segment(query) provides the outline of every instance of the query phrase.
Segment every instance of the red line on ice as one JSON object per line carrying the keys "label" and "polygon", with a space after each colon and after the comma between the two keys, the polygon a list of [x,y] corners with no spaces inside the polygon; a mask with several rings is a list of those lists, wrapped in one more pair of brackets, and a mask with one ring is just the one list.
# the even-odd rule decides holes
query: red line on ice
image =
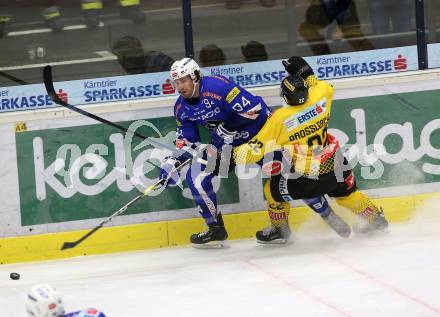
{"label": "red line on ice", "polygon": [[352,317],[352,315],[351,314],[344,311],[333,304],[310,292],[302,288],[296,284],[292,282],[286,280],[274,273],[258,265],[250,260],[247,260],[243,262],[245,262],[249,265],[262,272],[283,283],[299,292],[303,293],[305,295],[326,306],[344,316],[347,316]]}

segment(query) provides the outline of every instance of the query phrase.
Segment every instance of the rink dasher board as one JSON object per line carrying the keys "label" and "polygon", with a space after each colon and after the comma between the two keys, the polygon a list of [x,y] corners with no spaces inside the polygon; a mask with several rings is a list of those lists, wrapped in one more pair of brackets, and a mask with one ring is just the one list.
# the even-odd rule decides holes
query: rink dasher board
{"label": "rink dasher board", "polygon": [[[189,238],[190,234],[204,229],[203,220],[199,218],[184,219],[107,227],[103,228],[88,240],[71,249],[63,251],[59,250],[64,242],[77,240],[89,230],[83,230],[4,238],[0,239],[0,264],[50,260],[82,256],[141,250],[190,245]],[[430,222],[439,221],[440,215],[435,210],[440,202],[440,193],[434,193],[376,199],[372,200],[384,209],[392,231],[392,225],[409,221],[415,217]],[[266,211],[252,211],[225,215],[224,219],[228,232],[230,240],[241,239],[255,239],[255,232],[270,224]],[[289,223],[294,232],[300,230],[296,235],[300,235],[304,232],[313,233],[318,237],[321,235],[332,234],[336,235],[319,217],[304,206],[292,208]],[[331,207],[351,225],[356,221],[353,215],[333,203]]]}
{"label": "rink dasher board", "polygon": [[[409,72],[406,74],[373,76],[361,78],[335,80],[336,92],[335,100],[342,98],[351,98],[358,95],[371,95],[396,93],[402,91],[416,91],[432,89],[438,85],[437,79],[440,72],[430,71],[427,72]],[[22,122],[25,122],[27,126],[27,131],[38,130],[46,128],[60,129],[71,126],[92,125],[97,123],[87,118],[81,117],[71,111],[70,110],[46,110],[36,111],[32,113],[21,113],[20,115],[8,114],[3,114],[0,118],[1,121],[6,121],[14,124]],[[171,115],[174,98],[164,98],[159,102],[156,100],[151,100],[147,102],[141,102],[137,101],[119,104],[103,104],[100,106],[90,106],[85,108],[89,111],[100,114],[104,113],[106,118],[116,121],[121,120],[121,112],[124,112],[122,121],[133,120],[144,117],[153,117],[167,115]],[[2,135],[3,145],[9,145],[10,149],[3,148],[7,155],[17,151],[14,147],[14,137],[9,124],[1,127],[3,131]],[[268,104],[277,104],[281,103],[278,93],[278,87],[271,87],[270,89],[266,88],[255,89],[255,93],[259,94],[269,100]],[[17,196],[13,189],[17,182],[16,177],[10,176],[8,188],[13,191],[5,193],[8,204],[13,201],[12,197]],[[9,171],[9,174],[15,170],[14,162],[17,158],[12,155],[8,159],[4,159],[8,164],[2,166]],[[395,86],[379,86],[386,83],[391,83],[395,81],[399,84]],[[358,87],[363,83],[368,85],[377,84],[378,86],[368,87]],[[38,228],[34,228],[34,233],[38,232]],[[348,89],[337,89],[340,86]],[[138,221],[142,221],[149,220],[143,218]],[[433,191],[428,188],[425,192]],[[75,119],[66,119],[71,116]],[[410,81],[405,86],[405,81]],[[334,114],[332,120],[336,120]],[[236,211],[242,210],[239,207]],[[352,86],[357,88],[352,90]],[[108,113],[109,109],[113,112]],[[19,208],[16,204],[15,209]],[[360,94],[358,90],[362,90]],[[46,121],[42,120],[50,119]]]}
{"label": "rink dasher board", "polygon": [[[64,221],[54,220],[50,213],[44,214],[48,221],[44,223],[24,224],[21,209],[19,183],[16,139],[28,133],[54,129],[59,132],[74,127],[99,128],[95,122],[64,109],[58,108],[30,112],[1,114],[0,119],[2,154],[5,163],[0,165],[0,173],[4,187],[1,193],[3,204],[0,215],[4,220],[0,226],[0,237],[18,237],[14,239],[7,239],[9,245],[22,246],[27,250],[30,242],[36,252],[33,256],[31,252],[26,256],[19,251],[19,247],[13,252],[17,257],[12,262],[25,260],[42,259],[68,255],[57,252],[57,246],[61,236],[65,234],[75,240],[80,234],[75,231],[91,228],[112,211],[116,205],[120,206],[131,198],[125,192],[119,192],[115,206],[106,206],[101,217],[93,217]],[[423,118],[424,113],[435,128],[440,127],[437,123],[438,113],[424,112],[417,103],[412,101],[411,93],[429,93],[439,87],[439,71],[409,72],[394,75],[381,75],[332,81],[336,89],[332,120],[345,116],[345,120],[362,121],[362,110],[368,121],[368,108],[353,108],[347,113],[334,114],[353,101],[346,98],[379,97],[386,105],[389,100],[399,103],[406,102],[402,107],[409,117],[393,123],[402,125],[412,117]],[[111,248],[99,237],[90,241],[96,250],[85,244],[84,250],[76,250],[74,255],[120,251],[133,249],[177,245],[187,243],[189,234],[194,226],[202,227],[197,212],[191,206],[172,210],[164,210],[134,213],[118,217],[110,226],[123,231],[122,236],[131,238],[113,241]],[[255,211],[264,210],[265,206],[262,196],[262,180],[251,182],[238,180],[239,194],[239,201],[220,205],[219,209],[230,218],[231,238],[253,237],[256,229],[267,223],[267,217],[263,211],[260,221]],[[168,123],[172,122],[172,107],[176,97],[150,100],[95,105],[83,107],[88,111],[99,114],[112,121],[121,122],[158,117],[167,118]],[[414,208],[415,194],[432,193],[439,192],[439,184],[436,175],[427,175],[431,178],[429,182],[410,184],[401,183],[387,188],[365,188],[372,197],[379,198],[405,196],[394,201],[392,205],[404,203],[403,210],[408,209],[408,216]],[[281,104],[278,87],[251,88],[254,93],[263,96],[269,105]],[[55,255],[50,255],[35,247],[40,244],[44,246],[53,245],[52,249]],[[414,138],[413,142],[417,143],[421,128],[414,128]],[[6,243],[0,250],[0,259],[6,259]],[[141,236],[148,226],[150,232],[155,232],[152,237]],[[413,176],[417,178],[426,177],[417,170]],[[433,160],[439,158],[432,156],[430,162],[420,162],[432,166]],[[20,132],[14,132],[19,128],[25,123],[25,129]],[[244,221],[249,230],[244,230],[240,221]],[[185,204],[189,204],[191,196],[187,195]],[[428,98],[427,102],[437,103],[435,99]],[[296,202],[293,207],[302,206]],[[164,231],[168,234],[162,240]],[[140,237],[135,234],[139,229]],[[433,148],[440,147],[436,143]],[[44,233],[58,233],[46,235]],[[52,239],[56,240],[51,244]]]}

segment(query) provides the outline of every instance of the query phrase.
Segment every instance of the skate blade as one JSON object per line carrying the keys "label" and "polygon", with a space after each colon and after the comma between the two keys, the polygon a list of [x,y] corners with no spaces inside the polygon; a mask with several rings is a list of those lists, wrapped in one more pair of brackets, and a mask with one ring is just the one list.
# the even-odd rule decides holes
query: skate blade
{"label": "skate blade", "polygon": [[226,241],[213,241],[203,244],[196,244],[192,243],[192,246],[197,249],[225,249],[230,247],[229,243]]}
{"label": "skate blade", "polygon": [[335,232],[339,237],[340,235],[340,237],[345,239],[350,237],[352,233],[350,229],[349,230],[342,232],[341,230],[340,232],[336,231]]}
{"label": "skate blade", "polygon": [[257,243],[267,245],[280,245],[292,243],[292,242],[294,242],[289,239],[277,239],[270,241],[263,241],[256,239]]}

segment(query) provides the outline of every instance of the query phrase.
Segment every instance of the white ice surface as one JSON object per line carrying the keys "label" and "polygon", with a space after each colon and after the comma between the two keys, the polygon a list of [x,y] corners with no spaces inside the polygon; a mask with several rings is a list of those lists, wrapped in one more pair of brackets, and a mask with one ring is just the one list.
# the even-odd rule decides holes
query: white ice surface
{"label": "white ice surface", "polygon": [[[16,317],[25,316],[23,305],[26,291],[33,285],[39,283],[50,283],[63,293],[67,310],[71,311],[92,306],[102,310],[109,316],[188,317],[277,316],[363,316],[367,317],[440,316],[440,225],[434,220],[393,225],[388,233],[371,237],[354,237],[344,240],[329,232],[300,232],[296,234],[294,244],[283,246],[269,246],[257,245],[254,240],[231,241],[231,248],[222,250],[199,250],[189,247],[183,247],[108,255],[83,257],[65,260],[0,266],[0,317]],[[19,272],[22,279],[15,281],[9,279],[9,272]]]}

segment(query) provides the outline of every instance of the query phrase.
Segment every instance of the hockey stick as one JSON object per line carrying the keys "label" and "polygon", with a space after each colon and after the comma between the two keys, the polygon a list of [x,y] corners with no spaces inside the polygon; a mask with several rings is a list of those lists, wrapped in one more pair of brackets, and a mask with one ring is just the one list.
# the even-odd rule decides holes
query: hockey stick
{"label": "hockey stick", "polygon": [[[114,127],[127,133],[131,133],[136,136],[146,141],[151,145],[155,147],[161,147],[170,150],[174,153],[187,157],[188,158],[168,174],[171,175],[175,172],[181,169],[192,161],[193,155],[190,153],[183,150],[178,150],[174,147],[162,143],[154,140],[139,133],[128,129],[115,123],[93,114],[70,104],[64,101],[56,94],[53,81],[51,66],[48,65],[43,68],[43,77],[45,86],[48,94],[55,103],[100,122]],[[62,245],[61,250],[73,248],[93,234],[98,230],[106,223],[110,221],[115,217],[121,214],[127,210],[127,208],[144,196],[148,195],[148,193],[157,189],[164,185],[170,177],[166,179],[162,179],[157,182],[146,189],[139,195],[135,197],[109,217],[104,220],[98,225],[78,240],[73,242],[66,242]],[[197,157],[197,161],[206,165],[207,161]]]}
{"label": "hockey stick", "polygon": [[[89,237],[101,228],[103,227],[103,225],[110,221],[115,217],[121,214],[127,210],[127,209],[141,198],[148,195],[150,192],[155,190],[166,184],[170,177],[165,179],[161,179],[154,184],[145,189],[142,193],[135,197],[115,212],[110,216],[104,220],[97,226],[95,227],[79,239],[73,242],[64,242],[60,250],[64,250],[76,247],[76,246]],[[191,162],[191,159],[187,159],[178,166],[173,169],[169,174],[170,176],[174,173],[179,171],[185,166]]]}
{"label": "hockey stick", "polygon": [[179,156],[183,155],[188,158],[194,157],[189,153],[185,151],[176,149],[176,148],[166,144],[157,141],[145,136],[142,134],[135,131],[130,130],[120,125],[105,119],[89,112],[85,110],[79,108],[64,101],[57,95],[55,90],[53,80],[51,67],[52,66],[48,65],[43,68],[43,78],[45,87],[48,94],[53,101],[57,104],[95,120],[113,127],[128,133],[131,133],[139,138],[144,140],[151,145],[155,147],[163,148],[171,151]]}

